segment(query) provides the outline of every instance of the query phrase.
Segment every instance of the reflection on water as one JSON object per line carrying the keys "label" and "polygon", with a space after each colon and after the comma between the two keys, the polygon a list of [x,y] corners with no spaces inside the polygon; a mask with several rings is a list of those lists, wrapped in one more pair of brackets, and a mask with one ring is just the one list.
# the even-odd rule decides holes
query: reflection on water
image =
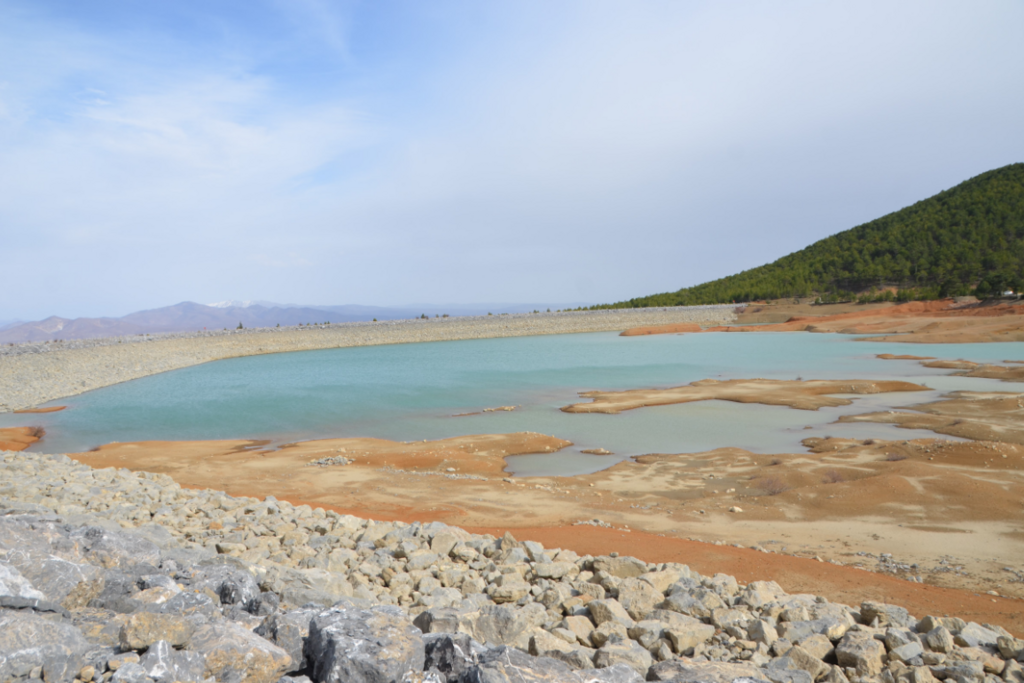
{"label": "reflection on water", "polygon": [[[908,353],[907,345],[854,342],[850,336],[782,333],[668,335],[622,338],[612,332],[398,345],[300,352],[225,360],[132,381],[56,402],[69,405],[67,411],[31,416],[30,423],[47,427],[48,435],[33,451],[74,452],[112,441],[266,438],[278,443],[299,439],[368,436],[398,440],[436,439],[465,434],[535,431],[574,441],[575,447],[560,454],[509,458],[509,470],[521,475],[593,471],[630,456],[648,453],[696,452],[731,445],[762,453],[801,452],[801,439],[829,434],[865,438],[914,438],[922,434],[878,424],[831,424],[840,416],[930,401],[950,390],[1015,391],[1019,384],[947,376],[948,370],[925,368],[915,361],[878,360],[877,353]],[[706,378],[756,378],[782,379],[897,378],[926,385],[935,391],[852,397],[853,405],[812,411],[715,401],[638,409],[618,415],[561,413],[559,407],[577,401],[579,390],[675,386]],[[1024,358],[1023,343],[932,345],[915,353],[988,362]],[[503,405],[519,405],[517,411],[451,416]],[[0,426],[28,424],[25,415],[0,415]],[[616,456],[593,456],[577,451],[604,447]]]}

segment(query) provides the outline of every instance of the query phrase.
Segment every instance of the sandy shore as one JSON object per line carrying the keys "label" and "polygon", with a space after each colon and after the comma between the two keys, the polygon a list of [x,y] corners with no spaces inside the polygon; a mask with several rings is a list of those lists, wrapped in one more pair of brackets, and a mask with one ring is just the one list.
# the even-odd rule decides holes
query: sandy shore
{"label": "sandy shore", "polygon": [[[1024,598],[1023,575],[1005,572],[1004,567],[1024,568],[1024,546],[1021,542],[1024,448],[1011,444],[942,442],[935,440],[893,441],[809,440],[810,453],[765,456],[727,447],[704,453],[646,456],[588,476],[511,479],[500,472],[502,456],[529,451],[554,453],[565,441],[541,435],[510,434],[466,437],[408,444],[362,439],[339,439],[303,442],[271,451],[256,441],[113,444],[73,457],[93,467],[120,467],[168,474],[184,486],[220,488],[232,495],[275,496],[292,501],[387,520],[436,520],[471,528],[511,529],[517,538],[533,538],[583,550],[573,539],[605,543],[603,552],[625,552],[655,561],[669,553],[685,553],[689,564],[702,568],[705,554],[731,573],[744,573],[721,557],[732,543],[773,552],[768,555],[748,550],[730,555],[760,579],[776,579],[789,590],[810,591],[854,602],[881,594],[898,595],[905,605],[914,593],[927,602],[935,597],[916,581],[938,588]],[[986,595],[974,609],[1021,613],[1018,606]],[[353,460],[349,465],[316,466],[309,463],[339,456]],[[787,572],[798,558],[804,559],[799,580]],[[970,596],[961,592],[947,594],[961,606]]]}
{"label": "sandy shore", "polygon": [[[882,341],[908,343],[968,343],[1010,341],[1024,341],[1024,302],[1008,303],[993,302],[961,303],[949,299],[940,301],[861,305],[855,304],[810,306],[806,305],[771,304],[748,306],[738,319],[739,325],[703,328],[702,332],[805,332],[882,335],[864,338],[860,341]],[[677,333],[671,326],[666,325],[658,328],[647,327],[635,334]],[[633,334],[634,330],[627,330],[625,334]]]}
{"label": "sandy shore", "polygon": [[662,389],[642,389],[614,392],[591,391],[579,393],[580,397],[593,399],[591,403],[579,403],[560,408],[565,413],[598,413],[613,414],[642,407],[667,405],[709,400],[724,400],[732,402],[782,406],[805,410],[817,410],[822,407],[834,407],[852,404],[852,400],[833,396],[837,394],[867,395],[892,392],[927,391],[928,387],[900,381],[844,380],[722,380],[704,379],[685,386]]}
{"label": "sandy shore", "polygon": [[716,325],[735,320],[734,306],[709,306],[461,317],[248,330],[77,341],[67,344],[26,344],[0,347],[0,413],[37,406],[42,403],[141,377],[226,358],[296,351],[389,344],[625,330],[630,327],[682,323]]}

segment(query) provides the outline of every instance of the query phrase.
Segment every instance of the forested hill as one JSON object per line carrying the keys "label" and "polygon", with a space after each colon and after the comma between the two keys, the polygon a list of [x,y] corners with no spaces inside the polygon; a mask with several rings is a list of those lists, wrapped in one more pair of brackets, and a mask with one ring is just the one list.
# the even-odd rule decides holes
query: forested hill
{"label": "forested hill", "polygon": [[1008,289],[1019,290],[1024,269],[1024,162],[986,172],[932,197],[875,220],[824,239],[772,263],[675,292],[652,295],[602,307],[642,307],[723,303],[792,297],[820,296],[824,301],[849,300],[859,295],[862,300],[894,298],[888,287],[897,287],[899,299],[926,298],[972,293],[983,295]]}

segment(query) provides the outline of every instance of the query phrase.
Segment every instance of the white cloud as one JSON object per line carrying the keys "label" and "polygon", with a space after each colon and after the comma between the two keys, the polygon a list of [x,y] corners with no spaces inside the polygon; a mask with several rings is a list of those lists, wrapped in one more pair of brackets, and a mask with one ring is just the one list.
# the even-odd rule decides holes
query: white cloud
{"label": "white cloud", "polygon": [[[1024,146],[1014,114],[1022,108],[1023,49],[1011,30],[1023,11],[1016,5],[870,4],[662,3],[492,6],[488,20],[465,20],[457,6],[441,6],[421,29],[436,41],[428,58],[387,33],[388,21],[354,21],[360,8],[306,0],[278,5],[287,26],[249,35],[236,26],[222,50],[160,35],[154,43],[46,22],[0,34],[0,206],[0,233],[16,277],[31,278],[43,253],[57,283],[18,301],[0,299],[0,317],[40,317],[51,312],[117,313],[186,299],[209,300],[225,292],[271,300],[394,303],[418,300],[609,300],[671,289],[761,263],[995,166],[1020,160]],[[371,23],[380,35],[354,35]],[[373,44],[373,61],[356,46]]]}

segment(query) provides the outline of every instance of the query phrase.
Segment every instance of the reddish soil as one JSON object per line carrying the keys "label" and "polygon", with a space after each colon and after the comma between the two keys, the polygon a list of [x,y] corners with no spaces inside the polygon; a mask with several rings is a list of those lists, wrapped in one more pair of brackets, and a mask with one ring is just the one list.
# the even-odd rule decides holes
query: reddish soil
{"label": "reddish soil", "polygon": [[41,439],[45,432],[41,427],[12,427],[10,428],[0,428],[0,451],[20,451],[24,450]]}
{"label": "reddish soil", "polygon": [[658,326],[638,327],[628,329],[619,334],[622,336],[638,336],[673,333],[687,333],[700,332],[702,328],[697,323],[677,323]]}

